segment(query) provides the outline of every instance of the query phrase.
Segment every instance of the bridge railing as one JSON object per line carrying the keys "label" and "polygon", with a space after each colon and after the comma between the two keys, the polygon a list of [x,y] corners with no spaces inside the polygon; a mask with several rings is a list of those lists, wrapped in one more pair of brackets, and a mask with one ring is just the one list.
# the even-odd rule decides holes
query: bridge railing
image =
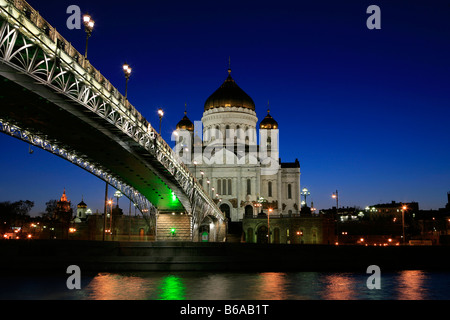
{"label": "bridge railing", "polygon": [[[113,86],[109,80],[105,77],[81,54],[53,27],[30,5],[25,0],[0,0],[0,10],[2,10],[11,18],[21,25],[15,27],[23,27],[27,32],[33,42],[40,42],[41,46],[45,46],[50,55],[59,55],[62,60],[73,69],[84,82],[88,83],[107,97],[109,94],[109,99],[113,105],[129,117],[139,129],[155,137],[157,146],[160,152],[164,152],[178,170],[194,184],[194,188],[208,204],[212,207],[214,212],[218,215],[223,216],[220,210],[198,182],[184,163],[179,158],[168,144],[161,137],[151,125],[123,95]],[[18,10],[19,14],[10,8],[11,5]]]}

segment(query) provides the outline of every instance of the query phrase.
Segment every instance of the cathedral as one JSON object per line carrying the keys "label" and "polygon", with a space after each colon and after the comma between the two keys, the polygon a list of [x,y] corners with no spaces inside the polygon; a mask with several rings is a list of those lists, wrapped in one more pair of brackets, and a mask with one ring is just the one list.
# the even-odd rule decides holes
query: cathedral
{"label": "cathedral", "polygon": [[175,142],[175,152],[195,176],[197,180],[218,204],[222,211],[231,222],[240,222],[246,217],[256,217],[260,214],[269,212],[274,215],[291,215],[300,213],[300,165],[298,160],[288,163],[281,162],[279,154],[279,125],[272,115],[271,111],[267,109],[267,114],[260,122],[255,111],[255,104],[251,97],[237,85],[231,74],[231,68],[228,68],[228,76],[220,87],[206,100],[202,119],[194,124],[188,117],[187,112],[178,124],[172,138]]}

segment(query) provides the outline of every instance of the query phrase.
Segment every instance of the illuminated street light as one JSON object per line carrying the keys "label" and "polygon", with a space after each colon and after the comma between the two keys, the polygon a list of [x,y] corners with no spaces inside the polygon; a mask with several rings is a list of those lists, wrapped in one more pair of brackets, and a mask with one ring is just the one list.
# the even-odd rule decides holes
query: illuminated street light
{"label": "illuminated street light", "polygon": [[131,75],[132,69],[126,62],[124,65],[123,63],[123,69],[126,80],[125,96],[125,100],[127,100],[127,96],[128,84],[129,79]]}
{"label": "illuminated street light", "polygon": [[160,108],[159,110],[158,108],[159,124],[159,135],[161,135],[161,129],[162,119],[164,115],[164,111]]}
{"label": "illuminated street light", "polygon": [[307,196],[311,195],[310,194],[309,190],[306,187],[302,189],[301,195],[305,196],[304,197],[304,203],[306,207],[307,204]]}
{"label": "illuminated street light", "polygon": [[402,207],[402,231],[403,241],[403,245],[405,245],[405,240],[406,242],[405,235],[405,227],[404,218],[404,214],[407,209],[407,206],[405,205],[403,206]]}
{"label": "illuminated street light", "polygon": [[338,194],[338,190],[336,190],[336,192],[332,194],[332,198],[335,199],[336,199],[336,212],[337,222],[336,226],[337,232],[337,243],[339,243],[339,221],[340,219],[338,211],[338,200],[339,202]]}
{"label": "illuminated street light", "polygon": [[117,209],[119,206],[119,198],[120,198],[124,195],[120,192],[122,191],[117,190],[114,195],[115,198],[116,196],[117,200]]}
{"label": "illuminated street light", "polygon": [[273,211],[272,207],[271,209],[270,207],[268,210],[268,216],[267,214],[268,220],[268,236],[267,234],[268,240],[269,245],[270,243],[270,215]]}
{"label": "illuminated street light", "polygon": [[83,17],[83,22],[85,27],[85,31],[87,36],[86,38],[86,42],[85,59],[87,59],[88,47],[88,41],[92,33],[95,23],[91,16],[89,14],[85,14]]}

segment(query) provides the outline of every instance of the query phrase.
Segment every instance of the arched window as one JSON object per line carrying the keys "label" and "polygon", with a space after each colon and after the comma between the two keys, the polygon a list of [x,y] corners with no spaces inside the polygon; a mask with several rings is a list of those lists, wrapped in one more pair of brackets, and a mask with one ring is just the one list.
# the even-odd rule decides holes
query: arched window
{"label": "arched window", "polygon": [[225,134],[227,135],[225,135],[227,139],[230,138],[230,127],[228,124],[225,129]]}
{"label": "arched window", "polygon": [[272,197],[272,183],[270,180],[268,183],[268,197]]}
{"label": "arched window", "polygon": [[254,242],[253,237],[253,230],[252,228],[248,228],[247,233],[247,243],[252,243]]}
{"label": "arched window", "polygon": [[231,214],[229,205],[225,204],[222,204],[220,207],[220,209],[224,214],[226,217],[226,218],[230,219],[231,218]]}
{"label": "arched window", "polygon": [[290,184],[288,184],[288,199],[292,199],[292,185]]}
{"label": "arched window", "polygon": [[247,195],[251,195],[251,179],[247,179]]}
{"label": "arched window", "polygon": [[215,131],[215,135],[216,139],[219,139],[220,135],[220,127],[218,126],[216,126]]}
{"label": "arched window", "polygon": [[229,179],[228,182],[228,195],[232,195],[232,179]]}
{"label": "arched window", "polygon": [[253,217],[253,207],[251,205],[247,205],[245,208],[245,216],[248,217]]}

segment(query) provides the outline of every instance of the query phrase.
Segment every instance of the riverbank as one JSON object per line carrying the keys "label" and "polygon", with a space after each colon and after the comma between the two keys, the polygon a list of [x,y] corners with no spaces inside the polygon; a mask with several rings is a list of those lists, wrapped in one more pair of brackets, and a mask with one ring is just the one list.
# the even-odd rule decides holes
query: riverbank
{"label": "riverbank", "polygon": [[227,243],[158,242],[115,242],[40,240],[1,240],[0,245],[0,254],[1,260],[0,271],[21,271],[50,272],[65,271],[69,265],[78,265],[83,271],[94,272],[155,271],[227,271],[246,272],[289,271],[365,271],[369,265],[377,265],[383,270],[429,270],[450,271],[450,262],[447,258],[450,252],[450,246],[391,246],[385,247],[306,245],[270,245]]}

